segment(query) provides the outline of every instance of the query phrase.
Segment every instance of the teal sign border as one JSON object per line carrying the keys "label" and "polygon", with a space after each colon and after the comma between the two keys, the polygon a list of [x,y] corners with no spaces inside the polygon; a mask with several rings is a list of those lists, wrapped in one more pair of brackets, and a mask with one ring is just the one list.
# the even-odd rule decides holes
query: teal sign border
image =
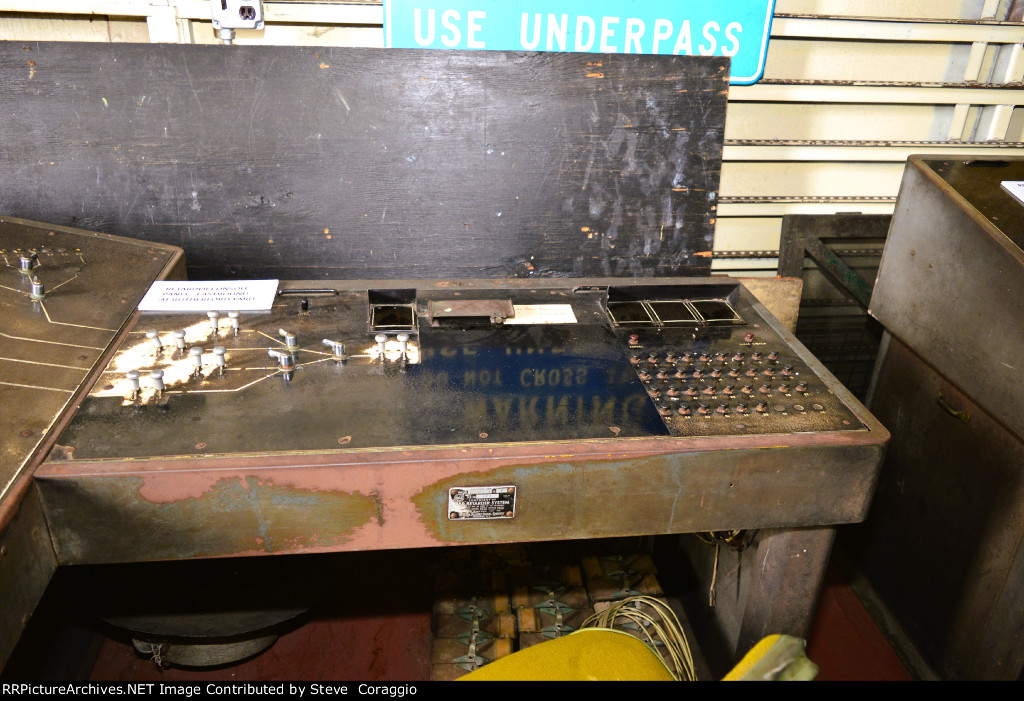
{"label": "teal sign border", "polygon": [[776,0],[522,0],[384,0],[385,47],[405,48],[474,49],[513,51],[570,51],[594,53],[628,53],[731,56],[731,84],[747,85],[756,83],[763,74]]}

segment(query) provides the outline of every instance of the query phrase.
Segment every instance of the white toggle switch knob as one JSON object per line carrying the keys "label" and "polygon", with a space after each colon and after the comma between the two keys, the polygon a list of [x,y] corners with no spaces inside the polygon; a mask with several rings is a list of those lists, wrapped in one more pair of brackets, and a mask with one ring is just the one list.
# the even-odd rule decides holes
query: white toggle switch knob
{"label": "white toggle switch knob", "polygon": [[219,320],[220,316],[219,311],[213,310],[207,312],[207,315],[210,320],[212,327],[214,333],[217,333],[219,329]]}
{"label": "white toggle switch knob", "polygon": [[152,342],[155,347],[157,351],[161,351],[163,347],[159,334],[159,333],[156,329],[146,331],[146,337]]}
{"label": "white toggle switch knob", "polygon": [[172,333],[176,346],[179,350],[184,350],[186,345],[185,342],[185,335],[186,335],[184,330],[176,330],[172,332]]}
{"label": "white toggle switch knob", "polygon": [[155,370],[150,373],[150,377],[154,384],[155,389],[159,392],[162,392],[164,389],[164,383],[163,378],[164,374],[163,370]]}
{"label": "white toggle switch knob", "polygon": [[214,354],[214,360],[219,370],[220,374],[223,374],[226,364],[226,347],[218,345],[218,346],[213,347],[212,351]]}
{"label": "white toggle switch knob", "polygon": [[234,334],[237,335],[239,331],[240,323],[239,319],[241,314],[237,311],[229,311],[228,316],[230,320]]}
{"label": "white toggle switch knob", "polygon": [[396,337],[400,345],[400,352],[402,357],[406,357],[408,350],[408,344],[410,336],[408,333],[399,333]]}
{"label": "white toggle switch knob", "polygon": [[382,333],[375,335],[375,340],[378,345],[378,350],[382,361],[384,358],[387,336]]}
{"label": "white toggle switch knob", "polygon": [[141,373],[137,370],[130,370],[125,373],[125,376],[128,380],[131,387],[133,396],[135,396],[139,391],[141,387],[140,380]]}

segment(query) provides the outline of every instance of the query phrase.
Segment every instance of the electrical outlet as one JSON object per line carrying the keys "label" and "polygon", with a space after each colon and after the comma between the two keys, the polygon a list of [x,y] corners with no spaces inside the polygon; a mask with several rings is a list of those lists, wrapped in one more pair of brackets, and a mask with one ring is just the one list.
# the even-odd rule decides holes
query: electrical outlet
{"label": "electrical outlet", "polygon": [[262,0],[210,0],[213,23],[215,29],[264,29],[264,10]]}

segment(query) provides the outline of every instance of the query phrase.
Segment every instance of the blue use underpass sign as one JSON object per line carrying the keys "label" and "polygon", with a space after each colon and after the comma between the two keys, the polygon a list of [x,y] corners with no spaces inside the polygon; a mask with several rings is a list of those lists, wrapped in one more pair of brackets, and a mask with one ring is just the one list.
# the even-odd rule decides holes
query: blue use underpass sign
{"label": "blue use underpass sign", "polygon": [[472,49],[515,51],[551,51],[718,56],[731,56],[731,84],[751,84],[760,79],[764,69],[775,0],[384,0],[385,46],[403,48]]}

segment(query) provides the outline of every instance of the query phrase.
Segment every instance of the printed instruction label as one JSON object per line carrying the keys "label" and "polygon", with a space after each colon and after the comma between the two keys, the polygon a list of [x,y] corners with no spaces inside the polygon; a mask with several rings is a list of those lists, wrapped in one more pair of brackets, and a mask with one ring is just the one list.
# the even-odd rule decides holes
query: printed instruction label
{"label": "printed instruction label", "polygon": [[279,280],[268,280],[168,282],[160,281],[154,283],[138,305],[140,311],[172,312],[241,311],[269,311],[276,296]]}
{"label": "printed instruction label", "polygon": [[487,487],[457,487],[449,489],[448,508],[448,520],[469,520],[515,518],[516,486],[489,486]]}
{"label": "printed instruction label", "polygon": [[515,316],[505,319],[505,324],[576,324],[577,320],[570,304],[539,304],[535,305],[513,305]]}
{"label": "printed instruction label", "polygon": [[1002,181],[1001,186],[1023,205],[1024,203],[1024,181]]}

